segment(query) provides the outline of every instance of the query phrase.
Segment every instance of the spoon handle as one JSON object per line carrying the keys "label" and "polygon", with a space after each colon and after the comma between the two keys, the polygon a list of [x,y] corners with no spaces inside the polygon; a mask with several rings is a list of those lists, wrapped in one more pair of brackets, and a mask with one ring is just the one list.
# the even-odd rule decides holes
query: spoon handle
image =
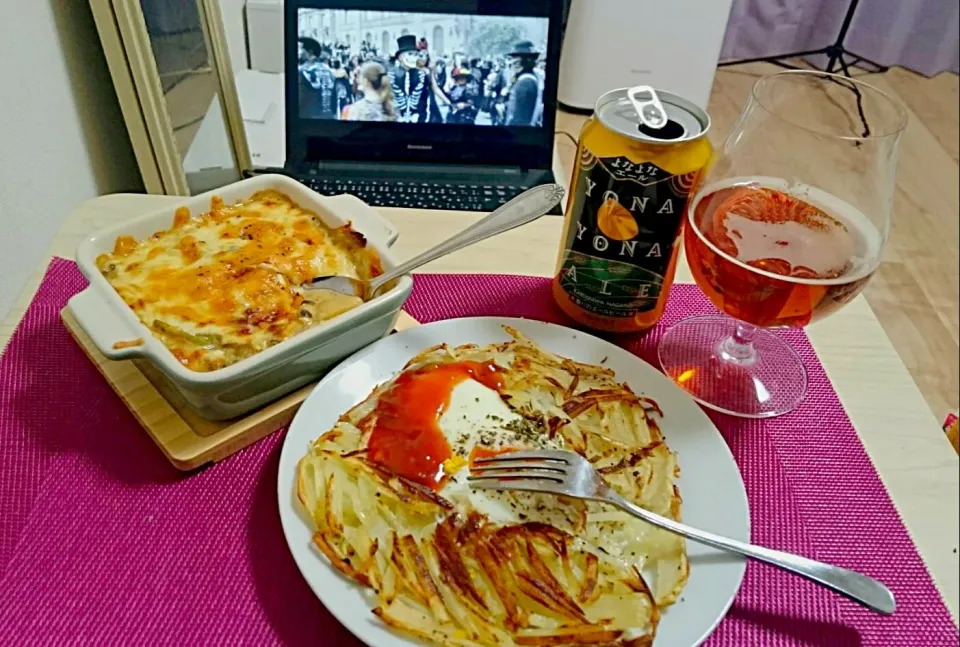
{"label": "spoon handle", "polygon": [[445,241],[372,280],[369,285],[372,294],[388,282],[436,259],[493,236],[533,221],[550,211],[564,196],[564,189],[556,184],[546,184],[529,189],[495,210],[485,217]]}

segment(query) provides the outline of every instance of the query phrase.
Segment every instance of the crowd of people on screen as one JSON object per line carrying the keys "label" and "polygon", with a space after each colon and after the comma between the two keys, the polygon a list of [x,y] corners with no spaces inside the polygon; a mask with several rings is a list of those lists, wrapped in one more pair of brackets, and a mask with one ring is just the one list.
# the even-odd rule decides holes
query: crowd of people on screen
{"label": "crowd of people on screen", "polygon": [[398,37],[396,51],[386,56],[366,41],[361,42],[356,52],[351,53],[349,46],[342,43],[322,43],[311,37],[299,37],[299,109],[301,118],[353,121],[389,121],[407,123],[434,123],[506,126],[537,126],[543,123],[544,62],[532,41],[520,41],[505,56],[470,59],[465,53],[456,53],[450,58],[432,57],[426,40],[411,34]]}

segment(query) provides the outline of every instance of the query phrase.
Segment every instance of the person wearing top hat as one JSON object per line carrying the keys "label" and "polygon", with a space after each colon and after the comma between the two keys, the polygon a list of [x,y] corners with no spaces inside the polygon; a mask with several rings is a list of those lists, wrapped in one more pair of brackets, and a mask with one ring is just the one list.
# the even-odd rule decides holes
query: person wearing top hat
{"label": "person wearing top hat", "polygon": [[428,92],[431,81],[427,69],[417,66],[420,57],[415,34],[401,35],[397,40],[398,46],[396,54],[397,64],[392,73],[391,78],[395,106],[399,121],[407,123],[424,123],[428,122],[429,100]]}
{"label": "person wearing top hat", "polygon": [[474,124],[478,114],[481,95],[473,80],[473,74],[471,70],[464,67],[458,67],[453,70],[452,74],[454,85],[449,92],[450,110],[447,116],[446,123],[451,124]]}
{"label": "person wearing top hat", "polygon": [[528,126],[535,125],[538,120],[538,106],[542,101],[542,90],[540,82],[535,72],[536,65],[539,55],[531,41],[519,41],[509,55],[513,60],[515,79],[508,96],[506,115],[506,126]]}

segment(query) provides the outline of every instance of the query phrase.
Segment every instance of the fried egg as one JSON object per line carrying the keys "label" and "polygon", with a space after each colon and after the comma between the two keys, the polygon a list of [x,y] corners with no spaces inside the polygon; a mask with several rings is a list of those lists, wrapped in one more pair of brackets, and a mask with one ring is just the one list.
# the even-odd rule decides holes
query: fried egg
{"label": "fried egg", "polygon": [[568,530],[577,529],[582,522],[583,505],[571,500],[562,500],[551,494],[472,489],[467,479],[470,473],[469,464],[474,459],[512,451],[534,449],[563,449],[559,436],[551,439],[503,401],[498,392],[468,377],[452,389],[446,410],[439,419],[438,424],[451,448],[453,455],[443,463],[443,468],[448,477],[439,489],[439,495],[454,504],[459,512],[465,515],[472,510],[484,515],[492,524],[509,525],[537,522]]}

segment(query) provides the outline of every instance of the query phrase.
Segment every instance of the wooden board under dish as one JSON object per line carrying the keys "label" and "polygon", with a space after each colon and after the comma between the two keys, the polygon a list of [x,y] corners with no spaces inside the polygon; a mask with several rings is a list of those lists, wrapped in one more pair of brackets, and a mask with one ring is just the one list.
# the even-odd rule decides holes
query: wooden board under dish
{"label": "wooden board under dish", "polygon": [[[172,464],[180,470],[192,470],[205,464],[218,461],[246,447],[288,424],[314,385],[310,384],[246,416],[224,421],[213,421],[202,418],[192,411],[177,393],[148,362],[137,360],[112,361],[103,356],[80,327],[67,306],[60,312],[63,323],[85,353]],[[400,331],[419,325],[415,319],[402,311],[393,330]]]}

